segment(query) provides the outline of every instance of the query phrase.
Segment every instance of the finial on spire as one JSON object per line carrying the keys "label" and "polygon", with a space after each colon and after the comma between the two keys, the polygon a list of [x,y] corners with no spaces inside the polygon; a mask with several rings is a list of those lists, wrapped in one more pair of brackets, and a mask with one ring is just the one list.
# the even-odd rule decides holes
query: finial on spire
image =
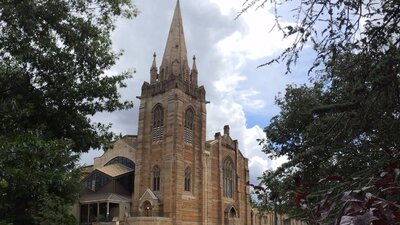
{"label": "finial on spire", "polygon": [[193,54],[193,59],[192,72],[193,74],[193,71],[197,72],[196,60],[196,56],[194,55]]}
{"label": "finial on spire", "polygon": [[157,71],[156,58],[156,54],[154,51],[153,58],[153,62],[151,68],[152,69],[156,69]]}

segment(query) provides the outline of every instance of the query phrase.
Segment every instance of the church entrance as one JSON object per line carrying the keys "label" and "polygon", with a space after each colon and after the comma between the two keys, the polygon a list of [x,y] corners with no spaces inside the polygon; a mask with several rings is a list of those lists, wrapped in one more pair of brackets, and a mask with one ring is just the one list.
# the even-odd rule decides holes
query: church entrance
{"label": "church entrance", "polygon": [[236,209],[232,206],[228,206],[225,210],[225,215],[224,222],[225,220],[225,225],[239,225],[240,223]]}
{"label": "church entrance", "polygon": [[153,207],[149,201],[144,201],[146,202],[143,202],[142,208],[143,216],[148,217],[149,217],[153,216],[152,211]]}

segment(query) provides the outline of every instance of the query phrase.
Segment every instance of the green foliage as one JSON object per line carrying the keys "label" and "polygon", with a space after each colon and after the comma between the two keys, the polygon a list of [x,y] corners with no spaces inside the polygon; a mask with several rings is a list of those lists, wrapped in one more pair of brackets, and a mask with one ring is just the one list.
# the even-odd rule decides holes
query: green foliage
{"label": "green foliage", "polygon": [[14,225],[11,223],[6,222],[8,221],[1,220],[0,221],[0,225]]}
{"label": "green foliage", "polygon": [[274,171],[268,171],[263,174],[262,183],[266,188],[259,187],[261,198],[269,197],[265,205],[269,207],[278,198],[279,208],[285,212],[314,224],[400,224],[400,164],[400,22],[400,6],[398,1],[390,0],[369,0],[365,1],[347,0],[331,1],[325,0],[319,1],[313,0],[303,1],[291,12],[295,14],[294,26],[281,27],[279,11],[281,6],[288,2],[292,5],[299,1],[277,0],[268,1],[256,0],[247,2],[244,11],[255,5],[263,6],[269,2],[274,3],[277,20],[277,26],[285,36],[294,38],[293,45],[287,49],[277,58],[265,64],[280,61],[286,61],[289,71],[302,49],[308,42],[312,43],[317,54],[315,63],[309,72],[313,85],[288,86],[285,95],[277,98],[276,103],[281,109],[280,114],[272,118],[270,125],[265,130],[267,138],[261,141],[263,145],[263,151],[272,158],[287,156],[289,161]]}
{"label": "green foliage", "polygon": [[78,0],[55,0],[51,1],[29,0],[2,0],[0,5],[0,217],[3,223],[10,222],[16,225],[43,224],[76,224],[69,214],[69,206],[75,202],[80,190],[79,180],[80,176],[76,163],[79,153],[86,152],[91,148],[98,148],[109,144],[113,136],[109,129],[110,125],[92,123],[89,118],[97,112],[121,110],[133,107],[130,101],[121,102],[118,88],[125,87],[124,80],[132,76],[128,73],[110,75],[105,72],[113,66],[121,53],[113,52],[110,36],[115,27],[115,20],[119,17],[132,18],[138,12],[129,0],[100,0],[96,1]]}
{"label": "green foliage", "polygon": [[48,1],[27,0],[21,1],[6,0],[0,2],[0,112],[1,134],[13,135],[40,127],[49,138],[67,138],[71,140],[74,151],[79,152],[85,152],[92,148],[97,148],[108,143],[113,135],[108,130],[108,125],[91,123],[88,117],[98,112],[125,109],[132,107],[131,102],[120,102],[119,98],[118,87],[125,87],[124,80],[130,77],[129,73],[110,76],[105,74],[105,70],[114,65],[120,53],[112,52],[110,34],[114,27],[114,19],[119,16],[132,16],[137,12],[128,0],[112,0],[90,1],[77,0],[71,1],[64,0]]}
{"label": "green foliage", "polygon": [[80,177],[80,171],[74,166],[79,156],[72,153],[72,149],[68,141],[60,140],[44,140],[40,134],[36,134],[28,133],[6,140],[2,137],[0,148],[0,175],[9,185],[0,191],[0,212],[1,218],[7,218],[15,224],[38,224],[41,222],[51,221],[46,224],[65,224],[65,219],[69,210],[69,206],[74,202],[81,190]]}
{"label": "green foliage", "polygon": [[36,217],[37,221],[42,225],[53,225],[54,223],[66,225],[78,225],[77,221],[73,215],[69,214],[70,208],[70,202],[66,202],[63,197],[46,194],[39,199],[39,211]]}
{"label": "green foliage", "polygon": [[[400,153],[400,100],[399,96],[400,84],[400,60],[393,61],[400,53],[394,50],[378,59],[374,56],[360,53],[356,54],[349,53],[338,56],[334,65],[316,75],[316,84],[309,86],[289,86],[284,96],[276,100],[282,111],[271,120],[271,124],[265,128],[267,139],[263,140],[263,151],[271,157],[287,156],[289,161],[276,170],[264,173],[263,182],[268,188],[259,194],[279,197],[284,212],[299,216],[313,223],[330,224],[347,216],[359,216],[363,218],[373,218],[386,224],[393,224],[400,219],[398,215],[400,208],[384,208],[389,204],[399,205],[400,193],[399,171]],[[365,211],[356,211],[361,214],[350,213],[342,208],[351,208],[347,202],[349,198],[361,204]],[[377,202],[379,198],[379,203],[368,205],[368,201]],[[398,220],[387,220],[392,217]]]}
{"label": "green foliage", "polygon": [[78,222],[76,218],[71,214],[69,215],[68,216],[66,220],[66,223],[64,224],[69,225],[78,225]]}
{"label": "green foliage", "polygon": [[1,220],[0,223],[0,225],[14,225],[11,223],[9,223],[5,221]]}

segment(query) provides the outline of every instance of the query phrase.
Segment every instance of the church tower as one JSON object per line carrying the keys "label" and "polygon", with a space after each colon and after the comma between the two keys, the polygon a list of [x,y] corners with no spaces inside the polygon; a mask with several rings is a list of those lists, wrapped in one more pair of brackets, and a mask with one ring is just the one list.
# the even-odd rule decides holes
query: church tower
{"label": "church tower", "polygon": [[86,187],[85,192],[74,209],[74,213],[82,224],[90,224],[100,218],[120,221],[127,225],[243,225],[255,224],[255,214],[251,214],[248,159],[239,150],[239,142],[231,137],[228,125],[224,126],[223,133],[217,132],[212,140],[206,140],[206,103],[204,86],[198,86],[198,72],[195,57],[188,59],[179,0],[177,1],[164,51],[161,59],[154,53],[149,72],[149,82],[144,82],[141,89],[137,135],[127,135],[118,140],[101,156],[94,159],[94,165],[86,168],[87,174],[83,181]]}
{"label": "church tower", "polygon": [[203,166],[206,137],[206,109],[205,90],[203,86],[198,86],[198,73],[196,65],[196,59],[193,55],[192,67],[190,69],[188,60],[179,0],[176,5],[160,67],[157,67],[157,57],[154,52],[153,60],[150,70],[150,82],[144,82],[141,90],[139,115],[134,193],[132,197],[132,214],[140,216],[157,216],[168,217],[172,219],[173,224],[181,224],[183,220],[189,222],[201,221],[204,214],[199,207],[202,203],[204,193]]}

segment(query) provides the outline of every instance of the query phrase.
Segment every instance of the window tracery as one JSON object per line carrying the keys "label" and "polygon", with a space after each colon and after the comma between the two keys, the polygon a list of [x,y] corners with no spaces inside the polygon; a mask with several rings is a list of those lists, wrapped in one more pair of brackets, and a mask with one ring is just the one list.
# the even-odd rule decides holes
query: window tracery
{"label": "window tracery", "polygon": [[232,159],[229,157],[228,157],[224,160],[223,165],[223,192],[225,197],[233,198],[234,186],[234,165]]}
{"label": "window tracery", "polygon": [[161,105],[157,105],[153,111],[153,116],[152,139],[153,143],[162,141],[164,134],[164,113],[163,109]]}
{"label": "window tracery", "polygon": [[153,168],[153,191],[159,191],[160,189],[160,171],[161,171],[159,166],[157,165],[156,164]]}
{"label": "window tracery", "polygon": [[113,164],[118,163],[133,169],[135,168],[135,165],[133,161],[125,157],[121,156],[118,156],[114,158],[107,162],[104,166],[112,165]]}
{"label": "window tracery", "polygon": [[190,108],[186,110],[185,114],[184,131],[184,140],[186,143],[193,144],[193,139],[194,139],[193,135],[194,121],[194,113],[192,109]]}
{"label": "window tracery", "polygon": [[184,188],[185,191],[191,191],[191,168],[189,167],[188,166],[185,170]]}

